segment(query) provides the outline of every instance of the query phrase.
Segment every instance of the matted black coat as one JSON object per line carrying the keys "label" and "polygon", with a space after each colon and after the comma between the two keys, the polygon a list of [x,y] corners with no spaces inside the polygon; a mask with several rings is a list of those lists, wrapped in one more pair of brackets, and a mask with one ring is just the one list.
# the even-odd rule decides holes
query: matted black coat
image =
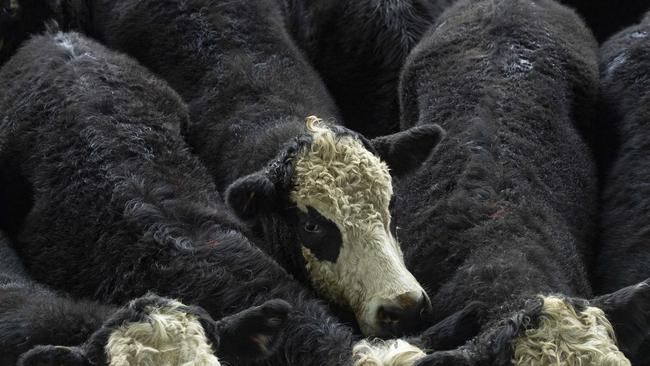
{"label": "matted black coat", "polygon": [[[278,344],[279,333],[282,329],[289,309],[288,303],[278,300],[272,300],[259,307],[253,308],[216,322],[202,309],[150,294],[134,300],[120,308],[92,301],[77,301],[33,281],[29,276],[4,234],[0,232],[0,361],[1,365],[56,365],[77,366],[106,365],[111,361],[129,360],[132,364],[151,362],[164,363],[173,360],[178,363],[190,361],[217,366],[219,362],[235,361],[242,357],[263,358],[273,353]],[[270,337],[264,349],[257,343],[260,337]],[[215,351],[221,360],[214,356]]]}
{"label": "matted black coat", "polygon": [[[609,130],[615,131],[615,137],[620,143],[615,151],[611,168],[606,174],[602,196],[601,233],[597,265],[595,271],[594,285],[597,292],[609,292],[621,287],[632,285],[650,277],[650,167],[650,104],[650,81],[647,77],[650,70],[650,12],[641,22],[620,32],[603,44],[600,54],[601,85],[602,99],[606,112],[600,117]],[[650,363],[650,320],[639,316],[635,313],[627,313],[626,318],[632,332],[622,341],[629,342],[628,353],[636,355],[631,359],[636,366]],[[650,296],[640,309],[646,314],[650,314]],[[646,281],[646,291],[650,291],[648,281]]]}
{"label": "matted black coat", "polygon": [[[567,297],[591,298],[587,266],[594,237],[597,201],[595,165],[584,137],[590,134],[590,115],[598,90],[596,41],[574,12],[550,0],[468,0],[459,2],[446,11],[409,56],[401,80],[402,128],[437,123],[449,132],[434,155],[414,174],[398,182],[394,214],[408,267],[430,292],[435,315],[444,316],[471,301],[482,301],[492,309],[484,321],[482,334],[458,350],[433,354],[422,361],[422,365],[469,365],[546,364],[559,357],[571,365],[581,362],[600,364],[605,358],[621,366],[627,362],[616,346],[611,327],[602,310]],[[562,337],[562,332],[580,334],[578,338]],[[576,326],[564,328],[560,324]]]}
{"label": "matted black coat", "polygon": [[398,88],[399,76],[407,56],[433,22],[455,0],[335,0],[325,1],[289,0],[289,22],[292,35],[321,76],[340,110],[346,126],[368,137],[387,135],[399,131],[399,113]]}

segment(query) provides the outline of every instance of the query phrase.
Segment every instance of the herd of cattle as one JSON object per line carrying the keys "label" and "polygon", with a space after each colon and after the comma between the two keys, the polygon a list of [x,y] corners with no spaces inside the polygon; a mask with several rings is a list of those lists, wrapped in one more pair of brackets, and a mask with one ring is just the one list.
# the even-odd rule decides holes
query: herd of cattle
{"label": "herd of cattle", "polygon": [[[628,14],[587,20],[602,43],[574,10],[550,0],[1,0],[0,17],[0,365],[192,365],[541,366],[650,366],[650,15],[643,17],[644,1],[629,1]],[[580,9],[598,9],[599,2],[564,1]],[[606,31],[623,18],[629,27],[612,36]]]}

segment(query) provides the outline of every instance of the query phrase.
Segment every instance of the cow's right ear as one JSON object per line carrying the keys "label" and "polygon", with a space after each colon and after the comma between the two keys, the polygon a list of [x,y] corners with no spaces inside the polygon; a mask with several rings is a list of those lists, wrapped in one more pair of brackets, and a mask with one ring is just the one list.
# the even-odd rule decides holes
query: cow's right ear
{"label": "cow's right ear", "polygon": [[249,220],[254,218],[261,213],[266,212],[272,208],[274,204],[278,199],[278,195],[274,184],[263,170],[238,179],[229,186],[226,191],[225,197],[227,205],[233,210],[238,217],[244,220]]}

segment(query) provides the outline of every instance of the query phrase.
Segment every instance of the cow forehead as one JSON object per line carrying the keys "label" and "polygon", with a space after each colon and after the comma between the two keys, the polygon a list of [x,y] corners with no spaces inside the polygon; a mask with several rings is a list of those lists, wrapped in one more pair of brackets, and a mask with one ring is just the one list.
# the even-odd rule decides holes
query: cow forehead
{"label": "cow forehead", "polygon": [[306,211],[308,206],[315,208],[318,212],[344,229],[367,224],[380,220],[387,226],[390,219],[388,208],[392,194],[392,181],[387,165],[365,148],[361,141],[352,136],[337,136],[327,127],[313,127],[309,130],[312,135],[312,142],[301,150],[294,159],[294,186],[290,197],[301,210]]}

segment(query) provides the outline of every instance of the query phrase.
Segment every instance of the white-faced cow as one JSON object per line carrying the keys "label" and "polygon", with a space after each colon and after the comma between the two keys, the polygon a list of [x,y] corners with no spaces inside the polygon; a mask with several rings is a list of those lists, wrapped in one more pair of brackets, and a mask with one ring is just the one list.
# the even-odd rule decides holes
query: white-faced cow
{"label": "white-faced cow", "polygon": [[[155,365],[175,366],[188,363],[204,366],[220,366],[222,360],[214,353],[227,355],[226,361],[257,354],[251,358],[263,358],[273,353],[279,343],[280,334],[290,309],[288,304],[280,300],[271,300],[259,307],[249,309],[216,322],[201,308],[184,305],[176,301],[149,294],[130,302],[121,308],[90,301],[76,301],[33,281],[28,275],[17,255],[11,248],[4,234],[0,233],[0,361],[3,365],[36,366],[57,365],[76,366],[107,365],[118,366]],[[259,337],[268,337],[265,348],[260,348]]]}
{"label": "white-faced cow", "polygon": [[[364,334],[384,336],[401,334],[427,324],[429,301],[423,289],[405,267],[398,240],[391,231],[389,209],[392,193],[391,168],[393,174],[400,175],[419,165],[441,138],[440,127],[429,125],[370,141],[329,121],[338,114],[322,82],[292,41],[286,28],[287,10],[279,0],[262,0],[161,2],[152,0],[135,2],[125,1],[95,1],[88,10],[85,2],[70,1],[63,9],[62,21],[80,26],[89,34],[114,48],[128,53],[169,82],[188,102],[191,120],[184,128],[185,137],[212,175],[220,192],[227,192],[227,202],[239,216],[249,221],[260,238],[256,243],[301,281],[311,284],[320,295],[343,308],[353,311]],[[89,12],[92,24],[74,20],[74,15]],[[318,122],[312,115],[321,117],[326,122]]]}

